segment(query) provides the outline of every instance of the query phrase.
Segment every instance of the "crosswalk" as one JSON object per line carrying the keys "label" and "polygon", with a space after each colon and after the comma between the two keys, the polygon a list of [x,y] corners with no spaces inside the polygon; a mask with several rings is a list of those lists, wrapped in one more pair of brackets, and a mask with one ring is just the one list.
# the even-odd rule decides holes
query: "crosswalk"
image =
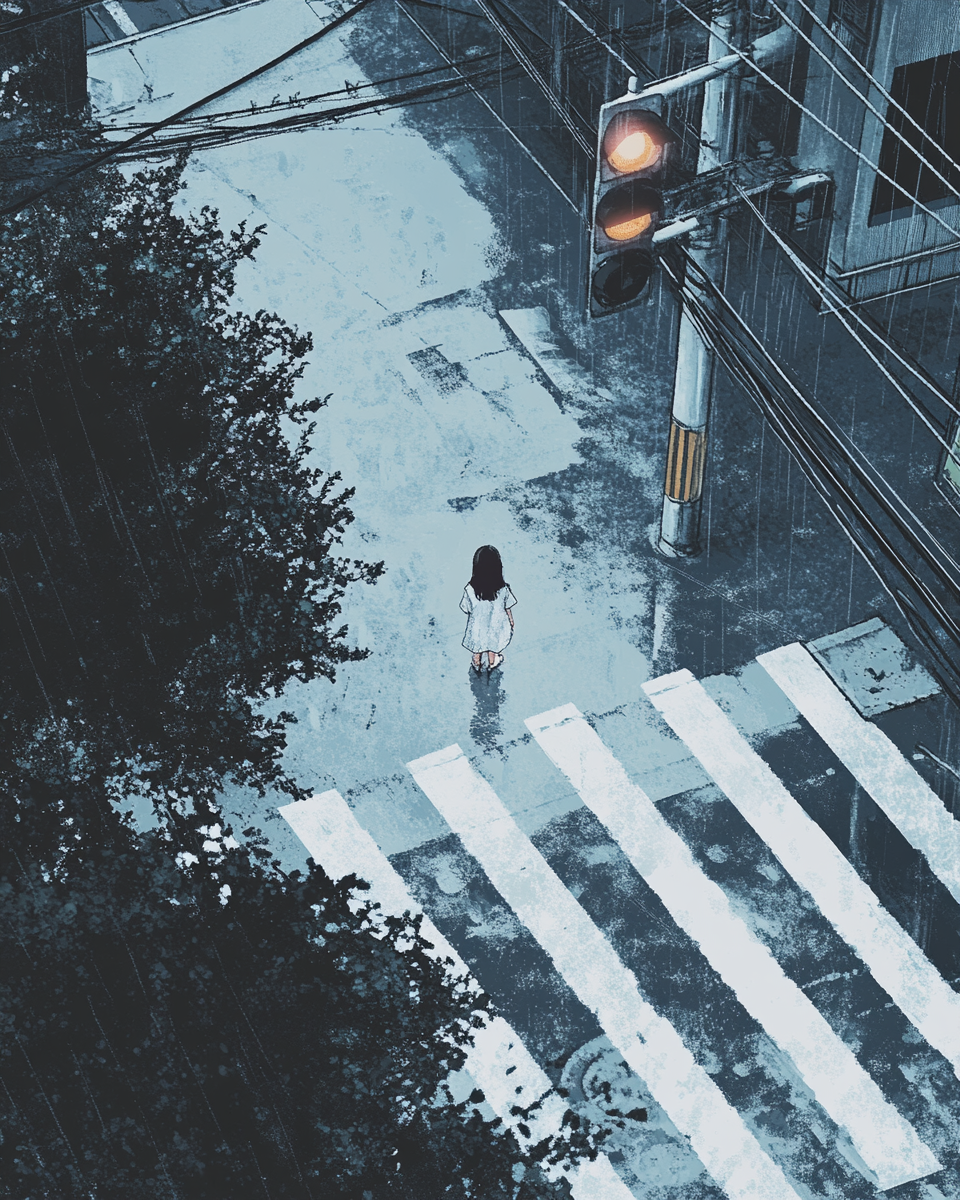
{"label": "crosswalk", "polygon": [[640,875],[661,899],[676,922],[696,942],[712,966],[778,1046],[788,1054],[828,1115],[850,1134],[854,1145],[884,1190],[941,1169],[935,1157],[891,1105],[813,1005],[731,907],[723,890],[705,875],[680,837],[673,831],[644,792],[632,782],[579,712],[571,705],[525,722],[543,749],[571,781],[581,797],[619,843]]}
{"label": "crosswalk", "polygon": [[[280,810],[313,857],[336,882],[352,873],[360,875],[371,886],[371,896],[384,916],[422,915],[421,933],[437,957],[448,962],[455,976],[471,978],[468,966],[427,915],[422,913],[398,874],[370,836],[359,824],[338,791],[332,790],[306,801],[296,802]],[[502,1017],[498,1016],[477,1032],[465,1068],[497,1116],[516,1131],[520,1122],[514,1110],[540,1106],[524,1116],[530,1133],[517,1135],[531,1144],[558,1132],[566,1106],[521,1039]],[[593,1161],[580,1163],[571,1182],[575,1200],[631,1200],[631,1194],[604,1155]]]}
{"label": "crosswalk", "polygon": [[[726,861],[722,847],[698,844],[691,821],[681,825],[669,805],[655,803],[607,744],[604,733],[569,703],[525,720],[533,740],[581,800],[584,823],[592,819],[609,848],[584,850],[585,859],[618,861],[622,904],[605,906],[578,881],[550,839],[525,832],[477,763],[452,744],[407,764],[412,779],[446,823],[452,837],[566,989],[588,1014],[706,1173],[699,1193],[681,1185],[671,1192],[668,1168],[656,1181],[659,1196],[726,1195],[731,1200],[788,1200],[820,1194],[859,1197],[905,1187],[912,1198],[960,1197],[956,1115],[960,1108],[960,996],[826,833],[699,681],[685,670],[645,683],[642,701],[658,713],[664,738],[678,738],[718,790],[703,804],[729,803],[769,861],[761,867],[774,903],[795,904],[820,924],[842,970],[812,981],[798,977],[796,956],[773,922],[761,918],[710,864]],[[806,648],[796,644],[758,657],[760,665],[896,830],[921,855],[954,903],[960,856],[960,826],[889,738],[857,712]],[[413,879],[410,855],[398,858],[407,883],[337,792],[329,792],[280,810],[313,857],[336,879],[352,872],[371,882],[372,896],[389,913],[434,908],[450,938],[425,916],[424,934],[459,973],[470,973],[470,938]],[[466,1069],[505,1121],[513,1105],[544,1098],[533,1137],[558,1128],[563,1108],[537,1055],[533,1018],[522,1014],[511,1024],[499,1016],[478,1039]],[[716,1043],[702,1044],[682,1019],[641,923],[625,935],[622,912],[635,894],[671,940],[670,955],[685,958],[676,978],[700,977]],[[647,1192],[615,1152],[581,1168],[570,1181],[577,1200],[624,1200]],[[803,1135],[771,1137],[771,1119],[735,1081],[752,1072],[790,1108],[780,1125]],[[852,1014],[824,991],[824,981],[851,978],[876,993],[868,1016]],[[721,1064],[724,1045],[754,1045],[755,1060]],[[496,995],[509,993],[510,979],[491,980],[488,963],[478,982]],[[863,1019],[887,1029],[882,1055],[875,1052]]]}
{"label": "crosswalk", "polygon": [[486,872],[491,881],[554,962],[556,969],[586,1006],[597,1015],[602,1027],[628,1064],[646,1084],[677,1127],[689,1138],[695,1151],[732,1200],[796,1200],[796,1193],[667,1021],[642,998],[634,974],[623,965],[610,944],[517,825],[487,782],[473,769],[458,746],[452,746],[408,765],[414,778]]}
{"label": "crosswalk", "polygon": [[850,945],[921,1035],[946,1057],[960,1077],[960,995],[952,989],[896,920],[891,916],[818,824],[814,822],[688,670],[645,684],[644,689],[676,734],[686,743],[726,795],[774,853],[788,872],[811,896],[838,933]]}

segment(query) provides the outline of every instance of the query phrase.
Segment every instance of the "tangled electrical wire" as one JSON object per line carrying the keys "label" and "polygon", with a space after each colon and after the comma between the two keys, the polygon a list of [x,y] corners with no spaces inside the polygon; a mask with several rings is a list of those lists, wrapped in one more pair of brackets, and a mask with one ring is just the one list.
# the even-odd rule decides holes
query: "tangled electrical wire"
{"label": "tangled electrical wire", "polygon": [[[559,49],[573,61],[594,50],[596,43],[609,50],[595,31],[568,41],[558,48],[543,40],[543,49],[531,50],[513,45],[521,19],[504,0],[484,0],[484,8],[475,14],[426,0],[410,0],[419,7],[495,20],[495,27],[511,49],[513,60],[505,63],[497,50],[394,77],[355,85],[310,96],[293,96],[264,105],[226,111],[194,113],[165,123],[153,132],[149,123],[133,123],[111,127],[110,132],[138,136],[136,146],[118,147],[113,156],[119,161],[143,161],[258,139],[273,134],[331,126],[355,117],[452,98],[521,77],[524,72],[543,86]],[[585,115],[560,102],[561,117],[576,142],[588,152],[593,152],[587,138],[594,133]],[[383,90],[408,82],[416,85],[383,94]],[[436,75],[452,73],[452,77],[437,80]]]}
{"label": "tangled electrical wire", "polygon": [[704,270],[685,250],[675,249],[660,259],[671,291],[680,299],[699,336],[749,397],[783,443],[864,561],[868,564],[921,643],[929,651],[940,684],[960,704],[960,566],[838,425],[796,385]]}
{"label": "tangled electrical wire", "polygon": [[[116,161],[139,161],[152,158],[166,158],[187,152],[240,143],[284,132],[320,128],[365,114],[375,114],[399,107],[407,107],[465,94],[473,88],[486,86],[496,80],[518,76],[521,68],[514,64],[499,66],[497,53],[489,53],[465,59],[454,64],[458,74],[448,79],[428,79],[452,69],[446,64],[383,80],[364,82],[309,96],[294,96],[262,106],[187,117],[170,127],[171,132],[119,151],[115,156]],[[152,127],[145,123],[131,123],[124,126],[113,126],[110,131],[129,135]],[[416,86],[381,95],[381,89],[424,78],[428,80]],[[374,92],[348,103],[334,104],[329,102]]]}

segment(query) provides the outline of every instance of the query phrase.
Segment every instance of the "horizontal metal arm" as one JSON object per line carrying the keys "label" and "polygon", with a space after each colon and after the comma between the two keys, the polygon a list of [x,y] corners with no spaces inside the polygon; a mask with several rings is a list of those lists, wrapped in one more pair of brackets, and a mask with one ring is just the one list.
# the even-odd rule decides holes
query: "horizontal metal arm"
{"label": "horizontal metal arm", "polygon": [[[654,82],[638,94],[640,99],[647,99],[655,97],[665,97],[686,89],[706,82],[739,67],[743,61],[739,54],[730,54],[712,62],[693,68],[678,75]],[[631,82],[635,82],[635,77],[631,77]]]}
{"label": "horizontal metal arm", "polygon": [[627,90],[644,99],[669,96],[680,91],[703,84],[733,70],[749,71],[751,64],[761,67],[792,55],[795,42],[795,33],[785,25],[756,40],[746,50],[749,61],[744,60],[742,53],[735,52],[679,74],[650,84],[640,92],[636,92],[637,78],[632,75]]}
{"label": "horizontal metal arm", "polygon": [[[753,196],[777,190],[788,197],[793,198],[814,186],[830,182],[831,177],[823,172],[807,172],[790,175],[780,172],[767,179],[755,180],[745,186],[739,186],[735,176],[750,164],[737,163],[728,165],[724,170],[726,188],[732,189],[737,186],[744,195]],[[742,194],[728,194],[699,206],[683,215],[678,216],[655,232],[652,239],[653,245],[659,245],[695,231],[711,217],[716,216],[742,203]]]}

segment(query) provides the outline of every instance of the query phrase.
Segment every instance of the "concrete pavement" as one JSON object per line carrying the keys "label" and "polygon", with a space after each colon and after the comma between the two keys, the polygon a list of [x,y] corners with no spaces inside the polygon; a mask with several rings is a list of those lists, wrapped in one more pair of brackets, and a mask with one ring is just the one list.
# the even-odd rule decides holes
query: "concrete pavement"
{"label": "concrete pavement", "polygon": [[[255,262],[240,267],[236,303],[248,309],[269,308],[314,334],[315,349],[302,384],[304,394],[334,392],[314,438],[316,460],[357,490],[344,552],[386,562],[386,574],[374,588],[353,588],[343,610],[355,642],[371,647],[372,659],[342,668],[337,682],[290,687],[282,703],[301,719],[291,733],[288,764],[307,786],[349,789],[395,772],[413,755],[473,728],[480,748],[530,712],[571,698],[586,710],[607,709],[634,697],[650,666],[637,644],[636,626],[651,616],[643,569],[624,570],[616,558],[584,562],[575,545],[562,545],[534,512],[516,513],[510,489],[578,463],[583,432],[576,418],[605,399],[588,388],[563,400],[493,306],[483,287],[498,272],[498,231],[446,161],[393,111],[335,128],[284,135],[193,156],[186,173],[185,207],[215,206],[225,225],[266,223],[267,232]],[[124,121],[162,117],[306,36],[320,25],[313,8],[296,0],[271,0],[197,24],[172,28],[139,44],[98,50],[90,65],[117,106],[135,105]],[[500,679],[471,686],[458,604],[477,544],[498,545],[517,600],[517,630]],[[316,91],[363,78],[337,34],[218,103],[223,109],[268,102],[273,96]],[[637,486],[656,489],[654,466]]]}

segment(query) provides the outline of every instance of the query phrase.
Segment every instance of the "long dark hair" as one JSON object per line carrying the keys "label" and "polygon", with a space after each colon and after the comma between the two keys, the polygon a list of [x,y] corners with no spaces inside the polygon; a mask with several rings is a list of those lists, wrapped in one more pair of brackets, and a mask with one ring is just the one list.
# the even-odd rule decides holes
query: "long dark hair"
{"label": "long dark hair", "polygon": [[474,553],[472,574],[470,585],[479,600],[494,600],[499,590],[507,586],[504,579],[501,558],[498,550],[493,545],[483,545]]}

